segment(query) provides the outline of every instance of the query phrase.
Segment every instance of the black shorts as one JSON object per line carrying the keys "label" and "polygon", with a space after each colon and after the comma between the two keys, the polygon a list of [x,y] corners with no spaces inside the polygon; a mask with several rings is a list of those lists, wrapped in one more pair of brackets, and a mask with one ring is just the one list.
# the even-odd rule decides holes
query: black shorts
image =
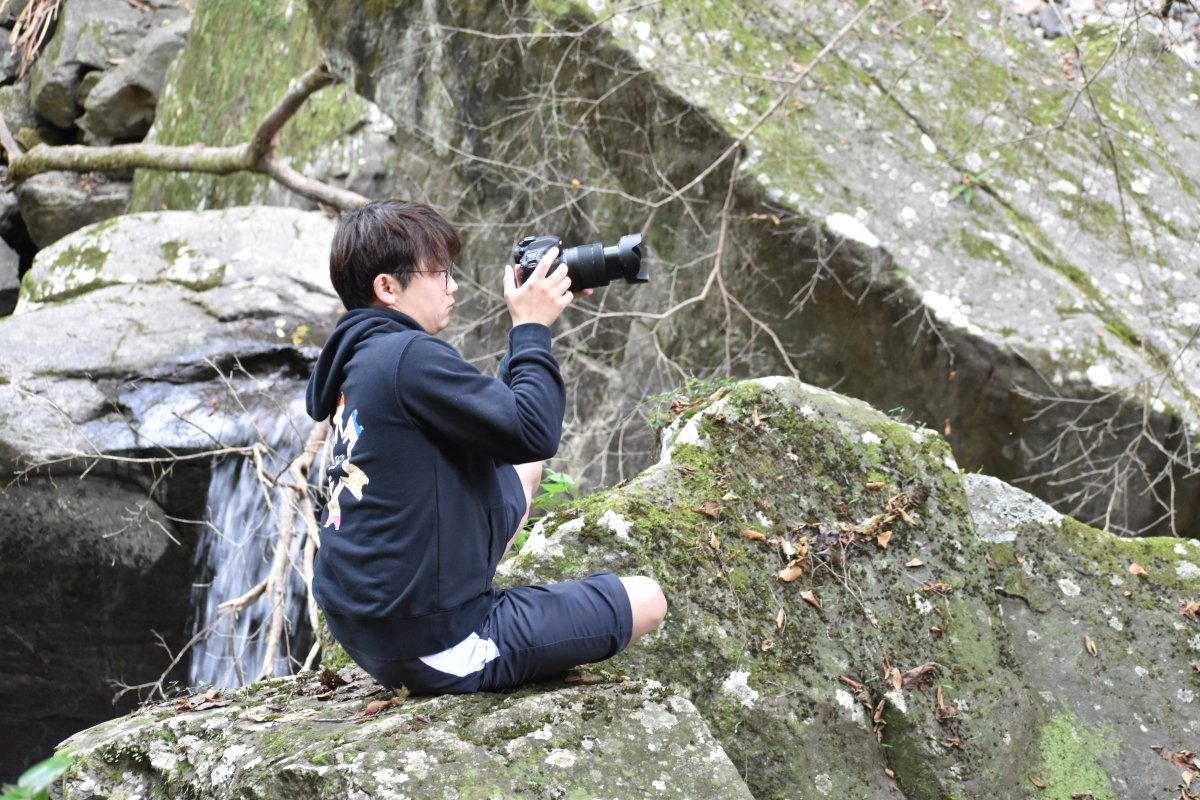
{"label": "black shorts", "polygon": [[463,693],[503,690],[562,674],[574,666],[608,659],[627,647],[632,634],[632,610],[628,595],[619,578],[611,573],[596,573],[582,580],[544,586],[528,586],[498,591],[497,602],[478,630],[454,647],[430,656],[391,661],[372,658],[345,647],[349,655],[379,682],[393,689],[402,685],[415,694]]}

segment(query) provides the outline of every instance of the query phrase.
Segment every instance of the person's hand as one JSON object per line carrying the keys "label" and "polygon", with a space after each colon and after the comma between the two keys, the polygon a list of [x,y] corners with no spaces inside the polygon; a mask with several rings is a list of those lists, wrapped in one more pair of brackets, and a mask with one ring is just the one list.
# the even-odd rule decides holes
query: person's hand
{"label": "person's hand", "polygon": [[[560,264],[552,273],[548,270],[560,251],[557,247],[552,247],[543,256],[529,278],[518,286],[513,265],[506,265],[504,277],[504,296],[514,327],[525,323],[536,323],[551,326],[576,296],[570,290],[570,281],[566,264]],[[590,290],[583,290],[579,295],[590,294]]]}

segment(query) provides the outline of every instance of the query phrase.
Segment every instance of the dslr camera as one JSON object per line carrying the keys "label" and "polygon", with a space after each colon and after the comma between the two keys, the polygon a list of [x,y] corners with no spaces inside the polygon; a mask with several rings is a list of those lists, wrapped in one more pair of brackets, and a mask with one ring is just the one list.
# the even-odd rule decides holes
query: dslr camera
{"label": "dslr camera", "polygon": [[513,262],[520,272],[522,283],[530,277],[544,254],[552,247],[560,247],[560,253],[551,266],[550,272],[563,262],[567,265],[572,291],[605,286],[616,278],[624,278],[630,285],[649,282],[649,273],[641,267],[642,234],[632,233],[621,237],[615,246],[605,246],[601,243],[591,243],[563,249],[561,239],[556,236],[531,236],[523,239],[513,248]]}

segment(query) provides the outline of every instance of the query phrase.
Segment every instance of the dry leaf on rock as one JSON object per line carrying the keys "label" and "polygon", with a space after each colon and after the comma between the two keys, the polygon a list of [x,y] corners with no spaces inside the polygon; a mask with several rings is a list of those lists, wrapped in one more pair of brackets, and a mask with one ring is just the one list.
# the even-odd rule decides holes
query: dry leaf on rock
{"label": "dry leaf on rock", "polygon": [[391,698],[372,701],[365,708],[358,712],[358,716],[363,717],[370,717],[375,716],[390,708],[398,706],[403,703],[404,697],[398,695]]}
{"label": "dry leaf on rock", "polygon": [[798,559],[791,562],[778,572],[778,577],[785,582],[791,582],[803,575],[805,571],[800,561]]}
{"label": "dry leaf on rock", "polygon": [[883,657],[884,674],[883,679],[885,684],[890,685],[897,693],[901,690],[903,683],[903,677],[897,668],[891,664],[886,651]]}
{"label": "dry leaf on rock", "polygon": [[1182,601],[1180,608],[1180,613],[1192,620],[1200,621],[1200,601]]}
{"label": "dry leaf on rock", "polygon": [[232,700],[220,700],[221,695],[217,690],[211,689],[205,692],[196,694],[177,700],[173,708],[178,712],[194,711],[226,706],[230,704]]}
{"label": "dry leaf on rock", "polygon": [[933,676],[940,667],[936,662],[927,662],[919,666],[910,670],[903,675],[902,681],[904,688],[916,689],[920,689],[922,685],[927,679],[932,680]]}
{"label": "dry leaf on rock", "polygon": [[1141,577],[1148,577],[1149,573],[1140,565],[1135,563],[1129,566],[1128,571],[1133,575]]}
{"label": "dry leaf on rock", "polygon": [[780,607],[775,618],[776,628],[781,630],[784,626],[785,622],[785,611],[783,607]]}
{"label": "dry leaf on rock", "polygon": [[876,539],[877,546],[882,549],[886,549],[889,541],[892,536],[892,531],[889,530],[880,532],[877,536]]}
{"label": "dry leaf on rock", "polygon": [[924,562],[916,558],[914,558],[907,562],[903,565],[908,568],[914,568],[924,566]]}
{"label": "dry leaf on rock", "polygon": [[816,596],[814,592],[810,590],[804,590],[800,592],[801,598],[816,609],[820,610],[822,606],[820,601]]}
{"label": "dry leaf on rock", "polygon": [[694,511],[710,518],[716,519],[720,517],[723,509],[720,503],[714,500],[710,500],[702,503],[700,508],[694,510]]}
{"label": "dry leaf on rock", "polygon": [[1084,639],[1085,647],[1092,657],[1098,657],[1098,651],[1091,637],[1085,634]]}
{"label": "dry leaf on rock", "polygon": [[762,532],[754,530],[749,529],[741,531],[741,536],[746,539],[754,541],[766,541],[766,537]]}

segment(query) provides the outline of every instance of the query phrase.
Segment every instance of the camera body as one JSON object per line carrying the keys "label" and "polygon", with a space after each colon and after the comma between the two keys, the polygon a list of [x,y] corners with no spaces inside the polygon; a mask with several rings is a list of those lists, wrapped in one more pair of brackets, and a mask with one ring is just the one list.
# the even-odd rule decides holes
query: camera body
{"label": "camera body", "polygon": [[592,243],[561,249],[561,238],[552,235],[532,236],[523,239],[513,248],[513,262],[520,271],[522,283],[528,279],[545,253],[552,247],[560,247],[560,253],[551,266],[551,272],[561,263],[567,264],[572,291],[606,286],[615,278],[624,278],[630,285],[649,282],[649,273],[641,267],[641,253],[642,237],[640,233],[632,233],[621,237],[617,245],[605,246],[601,243]]}

